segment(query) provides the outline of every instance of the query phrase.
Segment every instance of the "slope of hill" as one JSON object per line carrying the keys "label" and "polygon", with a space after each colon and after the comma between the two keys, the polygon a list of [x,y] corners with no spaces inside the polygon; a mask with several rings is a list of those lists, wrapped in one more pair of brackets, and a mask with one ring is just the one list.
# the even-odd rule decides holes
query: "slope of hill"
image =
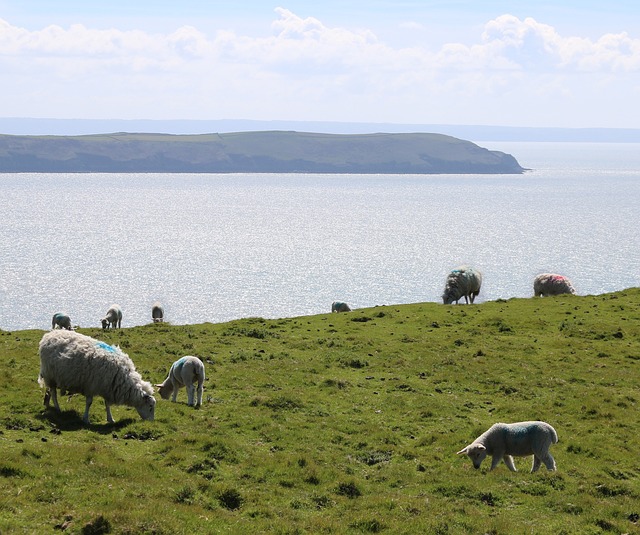
{"label": "slope of hill", "polygon": [[[175,403],[158,398],[154,422],[142,421],[133,408],[113,406],[114,424],[107,424],[103,400],[93,401],[90,425],[83,425],[84,396],[60,396],[61,414],[43,408],[43,393],[36,381],[39,369],[38,346],[44,330],[0,332],[0,448],[0,533],[172,534],[176,533],[473,534],[561,534],[638,533],[640,522],[640,463],[635,443],[638,431],[640,344],[640,288],[602,295],[500,300],[473,305],[447,306],[434,303],[382,306],[345,313],[276,319],[249,318],[220,324],[176,325],[165,323],[105,331],[91,327],[80,331],[127,351],[145,381],[162,382],[172,362],[186,354],[200,356],[208,370],[202,409],[187,408],[184,388]],[[518,473],[509,471],[503,462],[493,472],[487,459],[479,470],[457,452],[495,422],[546,420],[558,431],[559,442],[551,447],[558,471],[529,473],[532,458],[515,458]]]}
{"label": "slope of hill", "polygon": [[240,172],[363,173],[400,173],[433,174],[449,173],[488,174],[520,173],[524,170],[511,155],[483,148],[471,142],[439,134],[416,133],[398,134],[361,134],[345,135],[273,131],[220,134],[182,135],[125,133],[75,136],[0,136],[0,172],[196,172],[217,173]]}

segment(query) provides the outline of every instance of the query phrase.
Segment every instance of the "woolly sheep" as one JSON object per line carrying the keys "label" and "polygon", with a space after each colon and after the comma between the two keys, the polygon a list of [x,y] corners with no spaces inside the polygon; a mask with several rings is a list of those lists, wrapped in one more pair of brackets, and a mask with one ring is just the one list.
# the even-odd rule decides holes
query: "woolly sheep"
{"label": "woolly sheep", "polygon": [[473,462],[474,468],[478,469],[487,455],[492,455],[491,471],[503,460],[511,471],[516,471],[512,456],[534,456],[531,472],[536,472],[543,462],[549,471],[556,470],[556,463],[549,451],[550,446],[558,442],[557,434],[554,428],[547,423],[540,421],[527,421],[508,424],[498,422],[458,453],[468,455]]}
{"label": "woolly sheep", "polygon": [[39,345],[40,363],[39,385],[46,388],[44,404],[48,409],[51,397],[56,410],[60,411],[56,389],[60,388],[61,394],[83,394],[86,398],[86,406],[82,421],[89,425],[89,409],[95,396],[102,396],[105,401],[107,420],[110,424],[114,422],[110,409],[110,405],[125,405],[134,407],[144,420],[153,420],[156,401],[153,396],[153,387],[149,382],[143,381],[130,358],[118,348],[73,331],[61,330],[53,330],[43,336]]}
{"label": "woolly sheep", "polygon": [[562,275],[550,273],[545,273],[535,276],[533,287],[534,289],[534,296],[550,296],[564,294],[575,294],[576,292],[570,280]]}
{"label": "woolly sheep", "polygon": [[52,322],[52,330],[56,328],[64,329],[68,330],[72,330],[71,322],[70,318],[66,313],[58,312],[53,315]]}
{"label": "woolly sheep", "polygon": [[164,311],[163,307],[159,301],[156,301],[152,306],[152,319],[154,323],[164,322],[163,321],[164,315]]}
{"label": "woolly sheep", "polygon": [[464,297],[467,304],[469,304],[469,300],[473,304],[475,297],[479,294],[482,282],[482,272],[466,266],[462,266],[451,271],[447,278],[444,291],[442,297],[444,304],[451,304],[455,301],[457,305],[460,298]]}
{"label": "woolly sheep", "polygon": [[332,303],[332,309],[331,307],[332,312],[347,312],[351,311],[351,309],[347,303],[337,301]]}
{"label": "woolly sheep", "polygon": [[114,303],[108,310],[106,315],[101,321],[103,329],[114,328],[121,328],[122,315],[122,311],[120,306]]}
{"label": "woolly sheep", "polygon": [[196,407],[200,407],[202,403],[203,390],[205,378],[205,370],[204,365],[200,359],[194,356],[184,356],[173,363],[167,377],[163,383],[156,386],[162,399],[168,399],[172,393],[172,402],[176,402],[178,391],[182,386],[186,387],[188,399],[188,406],[194,406],[194,401],[195,383],[197,380],[197,398]]}

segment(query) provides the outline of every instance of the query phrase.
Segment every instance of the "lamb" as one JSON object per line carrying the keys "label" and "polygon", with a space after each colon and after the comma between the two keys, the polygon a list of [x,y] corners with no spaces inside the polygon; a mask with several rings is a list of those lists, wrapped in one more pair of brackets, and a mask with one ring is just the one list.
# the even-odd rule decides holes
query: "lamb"
{"label": "lamb", "polygon": [[164,315],[164,311],[163,307],[159,301],[157,301],[153,303],[152,308],[152,319],[154,323],[164,322],[163,321]]}
{"label": "lamb", "polygon": [[562,275],[550,273],[544,273],[538,275],[535,277],[533,286],[534,290],[534,296],[551,296],[565,294],[577,294],[570,280],[566,277]]}
{"label": "lamb", "polygon": [[58,312],[53,315],[52,322],[52,330],[56,328],[64,329],[69,330],[73,330],[71,325],[71,321],[69,316],[65,313],[62,312]]}
{"label": "lamb", "polygon": [[348,304],[344,302],[337,301],[332,303],[332,307],[331,309],[332,313],[337,312],[347,312],[351,311],[351,309]]}
{"label": "lamb", "polygon": [[534,456],[531,472],[536,472],[543,461],[548,470],[556,471],[556,463],[549,451],[550,446],[558,442],[558,437],[554,428],[547,423],[540,421],[527,421],[508,424],[498,422],[458,453],[468,455],[473,462],[474,468],[478,469],[487,455],[492,455],[491,471],[503,460],[511,471],[516,471],[512,456]]}
{"label": "lamb", "polygon": [[130,358],[118,348],[73,331],[61,330],[53,330],[43,336],[39,345],[40,367],[39,384],[45,388],[44,406],[48,408],[51,397],[56,410],[60,411],[56,389],[69,394],[83,394],[86,398],[86,407],[82,420],[89,425],[89,412],[94,396],[102,396],[105,401],[107,419],[108,423],[114,423],[110,408],[111,404],[133,406],[144,420],[153,420],[156,401],[153,395],[153,387],[149,382],[143,381]]}
{"label": "lamb", "polygon": [[479,294],[482,282],[482,273],[479,271],[467,266],[462,266],[451,271],[447,278],[444,291],[442,297],[444,304],[451,304],[455,301],[457,305],[460,298],[464,297],[467,304],[469,304],[469,300],[473,305],[475,297]]}
{"label": "lamb", "polygon": [[186,387],[188,399],[188,406],[193,406],[194,402],[195,380],[198,384],[197,389],[197,401],[194,407],[200,407],[202,403],[203,390],[205,378],[205,368],[203,362],[198,358],[194,356],[184,356],[173,363],[171,367],[168,375],[164,382],[156,385],[162,399],[168,399],[172,393],[172,402],[176,402],[178,391],[182,386]]}
{"label": "lamb", "polygon": [[122,315],[122,311],[120,306],[114,303],[108,310],[106,315],[101,321],[103,330],[110,328],[121,328]]}

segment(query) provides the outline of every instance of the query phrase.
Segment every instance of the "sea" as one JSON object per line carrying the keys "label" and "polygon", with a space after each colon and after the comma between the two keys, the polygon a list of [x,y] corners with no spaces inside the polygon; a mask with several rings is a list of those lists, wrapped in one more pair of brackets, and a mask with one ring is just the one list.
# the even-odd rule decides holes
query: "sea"
{"label": "sea", "polygon": [[602,294],[640,285],[640,144],[604,143],[477,142],[480,146],[512,154],[527,171],[523,174],[495,175],[183,174],[0,174],[0,326],[1,330],[50,329],[53,314],[62,310],[70,315],[73,325],[97,328],[110,305],[117,302],[123,310],[123,328],[151,323],[151,303],[160,301],[171,324],[217,323],[247,317],[279,318],[328,313],[333,301],[344,301],[354,308],[422,302],[440,302],[447,273],[463,264],[482,270],[485,279],[477,302],[532,296],[534,275],[545,271],[568,275],[580,295]]}

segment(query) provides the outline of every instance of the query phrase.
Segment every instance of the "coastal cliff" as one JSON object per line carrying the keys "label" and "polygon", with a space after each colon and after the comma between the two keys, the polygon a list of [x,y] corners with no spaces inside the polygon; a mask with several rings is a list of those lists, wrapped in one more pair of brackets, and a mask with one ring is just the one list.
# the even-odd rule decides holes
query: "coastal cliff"
{"label": "coastal cliff", "polygon": [[285,131],[263,131],[214,134],[180,135],[145,133],[122,133],[70,136],[26,136],[0,135],[0,172],[160,172],[183,173],[329,173],[448,174],[504,174],[523,173],[523,169],[514,157],[508,154],[483,148],[471,142],[445,135],[428,133],[328,134]]}

